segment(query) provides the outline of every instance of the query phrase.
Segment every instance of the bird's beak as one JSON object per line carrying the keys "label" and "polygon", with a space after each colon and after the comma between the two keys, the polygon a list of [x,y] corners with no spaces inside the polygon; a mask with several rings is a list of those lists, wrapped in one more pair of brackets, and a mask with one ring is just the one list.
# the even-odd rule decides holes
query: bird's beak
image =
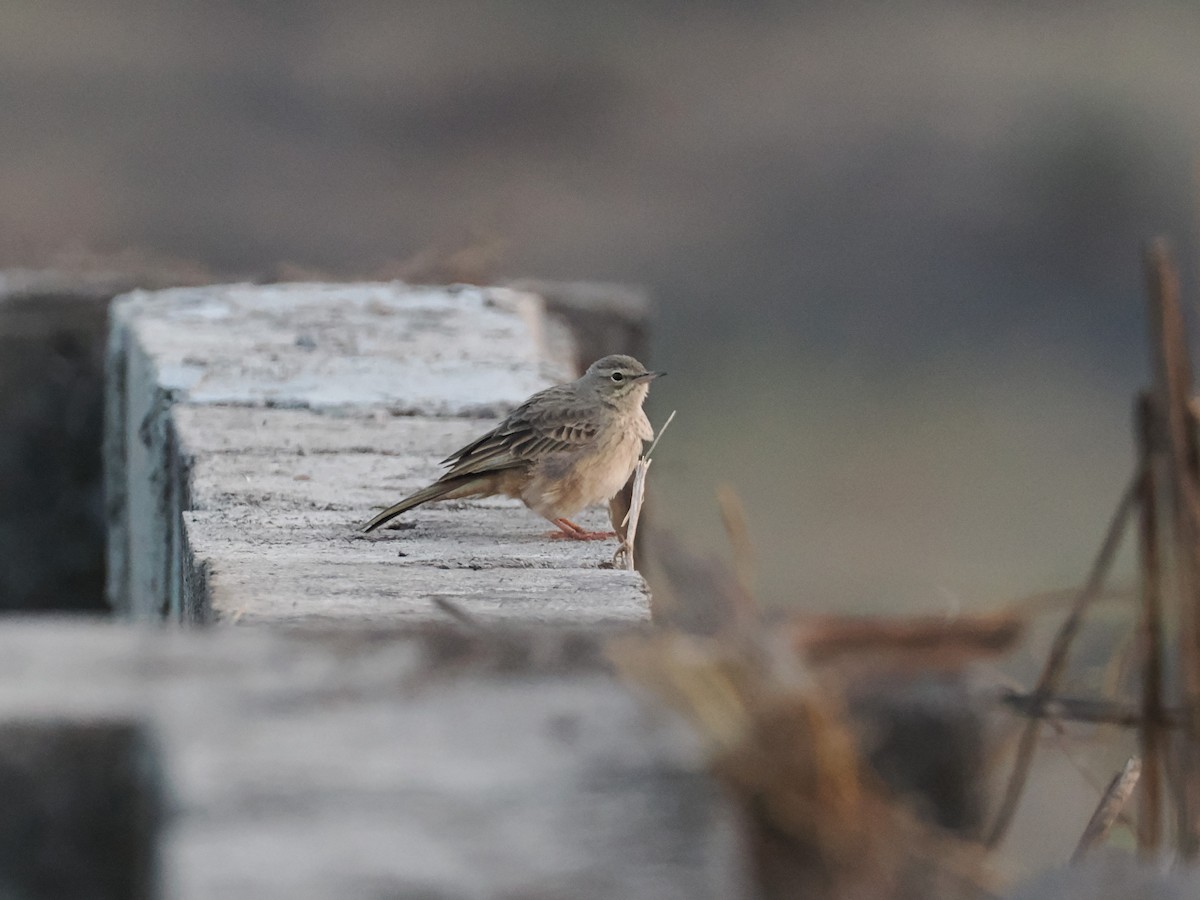
{"label": "bird's beak", "polygon": [[665,372],[648,372],[640,375],[635,376],[635,380],[645,380],[649,381],[668,374]]}

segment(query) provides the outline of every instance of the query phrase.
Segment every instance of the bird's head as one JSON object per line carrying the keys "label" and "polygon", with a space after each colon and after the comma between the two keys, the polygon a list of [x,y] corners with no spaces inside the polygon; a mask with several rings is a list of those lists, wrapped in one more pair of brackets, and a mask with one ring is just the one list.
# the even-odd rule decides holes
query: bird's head
{"label": "bird's head", "polygon": [[602,396],[615,399],[627,397],[635,397],[639,403],[645,397],[650,381],[667,373],[648,371],[643,364],[631,356],[617,354],[603,357],[590,365],[581,380]]}

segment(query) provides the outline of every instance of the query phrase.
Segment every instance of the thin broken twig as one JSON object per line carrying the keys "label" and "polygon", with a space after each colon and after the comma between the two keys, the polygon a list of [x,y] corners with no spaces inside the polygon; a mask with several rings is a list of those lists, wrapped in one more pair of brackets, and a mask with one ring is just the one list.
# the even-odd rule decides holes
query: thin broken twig
{"label": "thin broken twig", "polygon": [[1163,765],[1167,744],[1165,732],[1163,685],[1164,665],[1162,591],[1160,571],[1162,560],[1158,522],[1156,428],[1153,399],[1144,393],[1138,398],[1137,411],[1139,450],[1144,463],[1140,489],[1139,557],[1142,581],[1141,612],[1138,629],[1141,670],[1141,712],[1138,723],[1142,770],[1137,827],[1138,850],[1143,854],[1151,856],[1158,852],[1162,837],[1162,799]]}
{"label": "thin broken twig", "polygon": [[651,460],[645,456],[635,465],[629,509],[622,524],[626,528],[625,538],[619,545],[613,556],[613,566],[617,565],[619,560],[624,563],[624,568],[631,571],[635,569],[634,550],[637,532],[646,490],[646,477]]}
{"label": "thin broken twig", "polygon": [[1104,840],[1126,804],[1138,781],[1141,770],[1141,760],[1137,757],[1131,757],[1122,769],[1112,780],[1087,825],[1071,858],[1071,864],[1078,863],[1091,849]]}
{"label": "thin broken twig", "polygon": [[651,455],[661,439],[662,435],[672,422],[677,412],[673,410],[664,423],[659,429],[650,447],[638,462],[633,473],[629,508],[620,524],[625,530],[625,536],[614,553],[612,561],[613,567],[623,562],[623,568],[631,571],[635,569],[634,551],[637,531],[645,496],[647,471],[651,462]]}

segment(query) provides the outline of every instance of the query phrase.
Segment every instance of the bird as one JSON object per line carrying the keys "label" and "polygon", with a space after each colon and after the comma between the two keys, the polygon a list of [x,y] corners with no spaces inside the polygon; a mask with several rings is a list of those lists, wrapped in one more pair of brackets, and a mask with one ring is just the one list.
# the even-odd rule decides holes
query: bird
{"label": "bird", "polygon": [[613,354],[597,360],[575,381],[556,385],[533,394],[490,431],[450,455],[440,463],[450,468],[438,480],[379,513],[361,527],[363,532],[371,532],[406,511],[430,501],[503,495],[517,499],[560,529],[549,536],[580,540],[597,540],[613,536],[613,532],[591,532],[570,520],[583,509],[611,498],[623,488],[636,467],[644,443],[655,435],[642,407],[652,381],[667,373],[650,371],[631,355]]}

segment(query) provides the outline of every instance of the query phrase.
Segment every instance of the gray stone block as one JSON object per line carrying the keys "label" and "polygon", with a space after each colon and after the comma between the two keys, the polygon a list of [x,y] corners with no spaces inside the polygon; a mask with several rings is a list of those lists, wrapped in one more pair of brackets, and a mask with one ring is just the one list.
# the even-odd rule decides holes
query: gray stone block
{"label": "gray stone block", "polygon": [[[514,502],[502,499],[446,504],[412,512],[392,530],[364,539],[355,529],[375,511],[439,476],[437,461],[492,426],[496,417],[541,387],[574,374],[571,335],[546,314],[541,296],[502,288],[413,288],[399,284],[223,286],[131,294],[115,304],[108,370],[116,396],[109,399],[111,595],[116,606],[131,617],[233,622],[442,621],[447,601],[476,618],[550,624],[629,624],[649,617],[645,585],[639,576],[602,570],[616,544],[575,545],[543,538],[549,526]],[[602,512],[588,521],[605,528]]]}
{"label": "gray stone block", "polygon": [[542,338],[545,326],[539,297],[503,288],[428,288],[391,284],[226,285],[127,294],[114,303],[114,321],[131,331],[155,364],[157,386],[192,404],[357,410],[370,406],[408,415],[495,415],[551,381],[570,376],[569,362],[548,357]]}
{"label": "gray stone block", "polygon": [[210,616],[215,620],[246,624],[314,625],[365,624],[389,626],[451,619],[447,604],[481,624],[503,623],[572,626],[626,626],[645,618],[645,583],[637,572],[548,568],[462,568],[396,565],[392,558],[376,561],[319,559],[305,564],[296,553],[207,553],[192,532],[192,554],[206,560]]}

